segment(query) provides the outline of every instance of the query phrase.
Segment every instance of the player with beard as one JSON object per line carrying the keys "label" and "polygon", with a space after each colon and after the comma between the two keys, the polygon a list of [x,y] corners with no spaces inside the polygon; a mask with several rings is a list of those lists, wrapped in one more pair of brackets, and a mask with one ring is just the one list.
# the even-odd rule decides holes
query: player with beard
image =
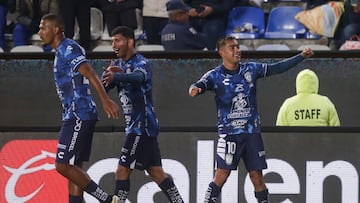
{"label": "player with beard", "polygon": [[157,138],[159,131],[159,127],[157,118],[154,112],[152,97],[152,74],[150,65],[147,59],[136,51],[135,45],[134,32],[130,28],[123,26],[115,27],[111,34],[113,51],[117,54],[118,59],[111,63],[109,67],[103,72],[103,83],[108,91],[116,86],[122,107],[126,124],[125,135],[126,133],[125,142],[122,148],[118,166],[116,172],[115,194],[119,196],[121,202],[125,202],[127,198],[130,188],[130,175],[133,169],[146,170],[152,179],[161,189],[171,203],[182,203],[183,201],[171,177],[167,176],[163,170],[161,163],[161,156]]}

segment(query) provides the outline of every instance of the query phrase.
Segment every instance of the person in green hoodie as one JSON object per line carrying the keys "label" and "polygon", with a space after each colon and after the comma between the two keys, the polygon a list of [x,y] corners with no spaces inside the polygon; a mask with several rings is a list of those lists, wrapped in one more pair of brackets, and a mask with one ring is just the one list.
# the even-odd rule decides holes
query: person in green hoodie
{"label": "person in green hoodie", "polygon": [[308,69],[306,69],[299,72],[296,79],[296,91],[297,95],[291,97],[286,99],[280,108],[277,117],[276,125],[279,126],[340,126],[340,122],[335,106],[328,97],[318,94],[319,80],[315,72]]}

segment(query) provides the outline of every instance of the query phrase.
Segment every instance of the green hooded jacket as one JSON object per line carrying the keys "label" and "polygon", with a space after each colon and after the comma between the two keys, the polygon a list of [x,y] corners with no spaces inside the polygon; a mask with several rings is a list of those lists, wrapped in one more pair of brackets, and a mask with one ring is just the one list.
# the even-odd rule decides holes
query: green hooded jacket
{"label": "green hooded jacket", "polygon": [[285,100],[279,110],[277,117],[276,125],[279,126],[340,126],[340,121],[335,107],[328,97],[324,96],[318,94],[319,82],[317,75],[312,71],[308,69],[304,69],[297,75],[296,82],[296,91],[297,95],[291,97]]}

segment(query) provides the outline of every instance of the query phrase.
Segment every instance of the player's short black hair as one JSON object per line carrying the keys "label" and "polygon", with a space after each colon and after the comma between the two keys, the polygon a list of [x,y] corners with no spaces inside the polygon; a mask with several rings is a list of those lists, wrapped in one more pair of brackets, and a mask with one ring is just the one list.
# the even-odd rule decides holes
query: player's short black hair
{"label": "player's short black hair", "polygon": [[48,20],[56,23],[57,26],[63,31],[64,31],[64,21],[62,17],[62,16],[59,15],[54,13],[49,13],[45,15],[40,19],[44,20]]}
{"label": "player's short black hair", "polygon": [[126,26],[119,26],[117,27],[116,27],[112,30],[111,35],[112,36],[117,35],[115,34],[120,34],[124,36],[124,37],[128,39],[132,39],[135,40],[134,33],[134,31],[130,28]]}
{"label": "player's short black hair", "polygon": [[222,47],[227,43],[225,42],[229,41],[236,40],[236,38],[232,36],[226,36],[222,37],[218,40],[217,45],[217,50],[221,49],[219,48]]}

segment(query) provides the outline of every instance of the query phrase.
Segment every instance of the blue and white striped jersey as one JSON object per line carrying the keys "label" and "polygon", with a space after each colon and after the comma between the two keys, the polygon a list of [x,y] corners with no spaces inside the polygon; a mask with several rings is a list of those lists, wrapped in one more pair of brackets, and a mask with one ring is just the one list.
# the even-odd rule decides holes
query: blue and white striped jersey
{"label": "blue and white striped jersey", "polygon": [[90,87],[88,79],[82,76],[78,71],[78,69],[82,63],[87,62],[84,49],[74,41],[65,37],[60,43],[56,50],[54,62],[54,76],[57,92],[63,107],[62,118],[63,121],[78,118],[82,120],[98,120],[98,115],[96,105],[91,94]]}

